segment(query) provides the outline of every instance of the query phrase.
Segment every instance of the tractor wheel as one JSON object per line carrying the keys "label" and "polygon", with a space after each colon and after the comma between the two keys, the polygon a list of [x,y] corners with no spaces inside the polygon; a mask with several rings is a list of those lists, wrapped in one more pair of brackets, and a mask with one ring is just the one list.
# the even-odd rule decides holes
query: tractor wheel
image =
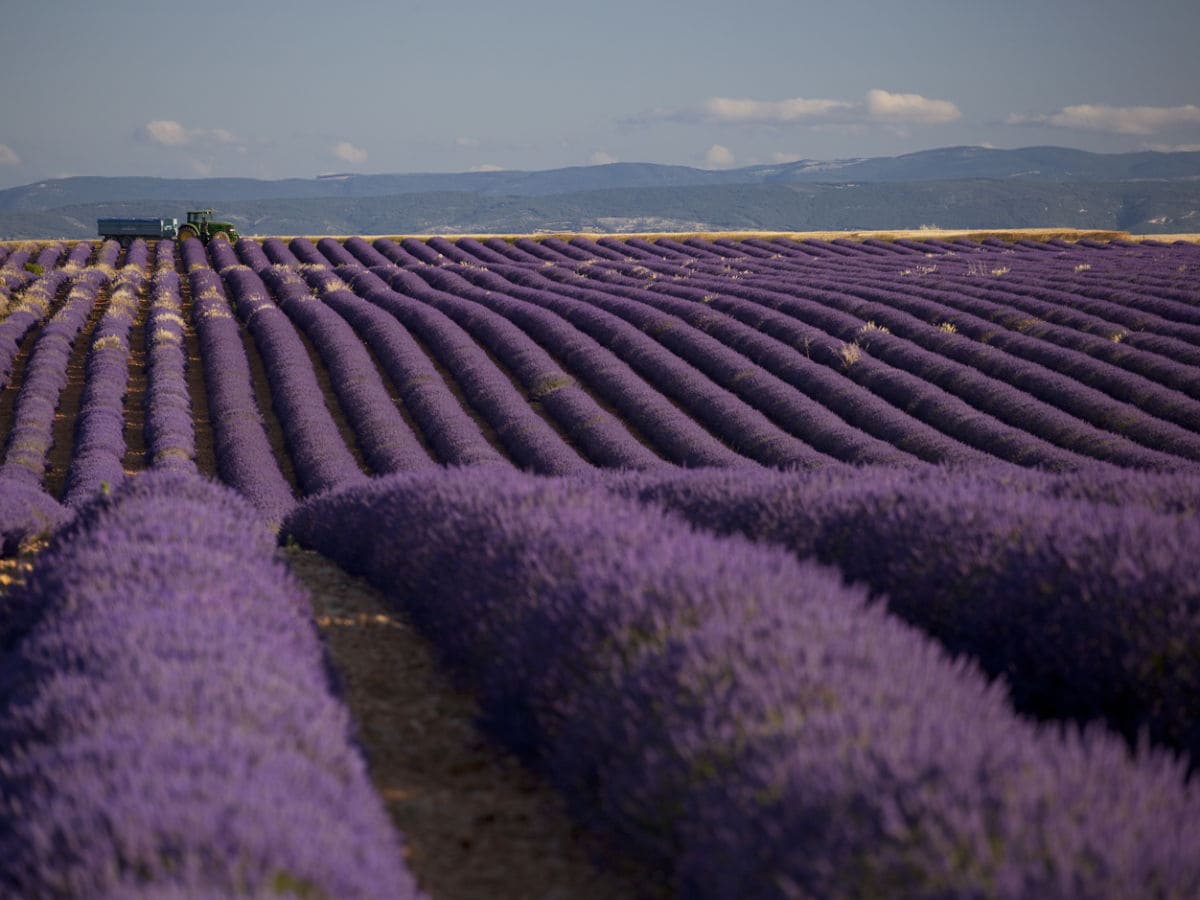
{"label": "tractor wheel", "polygon": [[224,231],[218,231],[210,233],[209,240],[210,242],[215,241],[220,241],[229,242],[229,237]]}
{"label": "tractor wheel", "polygon": [[189,238],[198,237],[198,231],[193,226],[187,225],[179,227],[177,239],[180,244]]}

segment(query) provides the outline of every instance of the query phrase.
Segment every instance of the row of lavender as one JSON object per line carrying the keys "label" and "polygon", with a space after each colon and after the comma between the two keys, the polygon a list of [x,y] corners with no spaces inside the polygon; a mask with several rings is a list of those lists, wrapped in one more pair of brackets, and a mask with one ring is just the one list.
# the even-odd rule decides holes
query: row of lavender
{"label": "row of lavender", "polygon": [[[184,319],[172,243],[159,243],[153,273],[147,245],[139,240],[129,248],[119,269],[116,265],[122,248],[111,240],[96,247],[92,265],[93,245],[81,242],[66,255],[63,266],[50,269],[18,293],[12,307],[0,322],[0,386],[8,386],[20,346],[32,337],[29,358],[13,404],[0,480],[37,489],[46,487],[48,463],[67,379],[67,365],[81,338],[86,337],[84,384],[72,438],[72,451],[60,500],[70,507],[79,507],[100,491],[114,487],[125,477],[127,394],[131,366],[130,343],[135,320],[149,288],[150,311],[146,319],[148,389],[145,402],[147,465],[195,471],[194,426],[185,372]],[[28,504],[8,511],[13,538]],[[35,501],[33,508],[47,507],[48,500]],[[89,331],[85,326],[91,316],[97,321]]]}
{"label": "row of lavender", "polygon": [[[1028,335],[1029,323],[953,311],[939,301],[964,293],[925,283],[881,293],[882,258],[954,260],[988,253],[1051,258],[1043,248],[820,244],[599,241],[375,241],[266,242],[214,243],[212,264],[224,278],[213,281],[202,246],[184,247],[192,294],[214,301],[195,324],[200,332],[229,295],[263,355],[290,459],[268,460],[265,437],[218,440],[221,473],[278,519],[294,498],[364,472],[383,473],[438,463],[505,462],[544,473],[580,472],[594,465],[614,468],[758,464],[811,468],[839,460],[859,463],[980,462],[996,459],[1070,471],[1098,458],[1124,466],[1171,470],[1200,458],[1200,391],[1194,358],[1181,338],[1162,337],[1172,354],[1132,347],[1134,336],[1076,350]],[[151,460],[189,463],[192,453],[177,364],[151,369],[168,387],[147,410],[158,429],[166,415],[173,433]],[[320,356],[354,439],[347,445],[320,396],[304,341]],[[256,431],[252,388],[242,384],[235,415]],[[98,478],[79,476],[68,502],[93,490]],[[225,378],[206,369],[211,395]],[[402,394],[400,407],[383,399],[388,388]],[[222,358],[243,352],[226,340]],[[260,310],[285,312],[275,325]],[[1061,251],[1069,263],[1084,251]],[[1162,300],[1185,311],[1182,299]]]}
{"label": "row of lavender", "polygon": [[[256,258],[253,243],[238,245],[241,260],[219,244],[213,248],[214,273],[197,242],[185,246],[198,332],[213,336],[204,351],[213,425],[229,417],[232,434],[215,441],[222,474],[258,498],[258,508],[276,521],[293,503],[288,475],[306,492],[362,483],[362,468],[338,434],[333,415],[336,405],[355,432],[370,435],[369,421],[380,421],[378,374],[344,348],[355,329],[403,396],[418,400],[402,418],[411,438],[385,450],[389,429],[378,429],[377,460],[391,455],[397,467],[432,468],[435,461],[481,462],[507,467],[509,458],[537,471],[590,471],[582,448],[590,419],[572,412],[598,395],[626,422],[625,408],[645,409],[655,396],[669,397],[661,418],[644,414],[643,442],[659,448],[684,435],[684,423],[721,422],[721,412],[689,417],[680,410],[731,409],[727,396],[694,378],[674,396],[645,387],[629,401],[615,385],[635,386],[642,370],[612,364],[611,346],[630,348],[642,369],[687,374],[644,333],[662,336],[680,328],[670,319],[646,320],[642,341],[614,317],[577,315],[611,343],[562,327],[565,317],[511,293],[523,278],[554,294],[537,280],[543,263],[511,266],[499,287],[460,297],[442,279],[478,268],[480,263],[386,265],[364,253],[405,247],[393,243],[265,242]],[[1194,483],[1185,476],[1149,481],[1146,520],[1116,517],[1084,507],[1005,504],[991,528],[992,495],[1012,491],[1011,471],[999,485],[954,484],[942,499],[937,488],[949,473],[888,474],[894,480],[839,494],[833,458],[790,445],[740,412],[766,438],[745,443],[775,454],[810,453],[795,464],[825,469],[825,479],[784,490],[734,452],[722,464],[736,464],[737,474],[723,483],[627,481],[622,488],[650,500],[664,498],[711,528],[744,531],[759,540],[786,544],[802,557],[816,553],[880,592],[895,592],[893,608],[1013,681],[1018,699],[1042,715],[1103,716],[1128,734],[1149,726],[1158,740],[1185,748],[1194,742],[1196,677],[1186,662],[1197,659],[1195,600],[1185,587],[1197,581],[1185,565],[1199,547],[1186,521],[1171,541],[1174,513],[1195,513]],[[240,330],[225,296],[226,286],[264,359],[294,472],[285,475],[263,432]],[[582,396],[559,407],[557,429],[539,417],[540,431],[518,416],[528,397],[552,396],[568,388]],[[1121,498],[1122,475],[1074,463],[1083,474],[1073,490]],[[323,404],[301,331],[330,371],[341,365],[338,401]],[[620,439],[605,436],[612,419],[598,419],[591,452],[627,453]],[[1033,595],[1010,621],[992,604],[970,604],[978,591],[997,601]],[[496,317],[472,312],[490,298],[525,332],[508,330]],[[498,722],[519,722],[524,696],[504,697]],[[472,459],[449,459],[467,434],[488,451]],[[463,411],[472,403],[489,408],[490,435]],[[660,460],[626,468],[667,469],[681,461],[659,450]],[[1128,598],[1141,596],[1155,615],[1142,622]],[[650,266],[611,259],[645,282]],[[239,402],[228,410],[212,400],[223,395],[216,385]],[[922,592],[943,583],[949,586],[928,605]],[[977,620],[990,623],[1004,639],[993,642]],[[914,464],[894,456],[879,460],[909,470]],[[365,463],[371,441],[359,438],[356,449]],[[938,524],[933,540],[914,526]],[[795,508],[830,511],[797,518]],[[732,445],[700,428],[727,453]],[[1023,571],[1033,579],[1018,585],[1011,577]],[[1037,632],[1050,616],[1050,640]],[[740,369],[732,383],[757,376]],[[1045,667],[1045,651],[1062,662]],[[796,502],[770,505],[777,494]],[[1076,645],[1053,639],[1069,632]],[[428,254],[434,243],[410,245]],[[629,823],[619,818],[608,821],[620,830]],[[182,372],[182,359],[163,371]],[[941,536],[963,537],[969,548]],[[741,269],[733,285],[753,274]],[[536,739],[515,736],[518,747]],[[186,449],[165,459],[189,458]],[[982,453],[957,460],[989,459]]]}
{"label": "row of lavender", "polygon": [[[430,256],[437,239],[426,245],[377,241],[374,249],[348,240],[346,247],[364,264],[378,263],[379,250],[427,280],[460,286],[464,278],[483,290],[552,308],[605,341],[625,340],[629,325],[658,337],[660,343],[747,404],[761,408],[815,445],[851,461],[870,461],[861,451],[854,458],[807,422],[787,417],[783,404],[805,394],[860,430],[935,460],[956,458],[945,438],[955,439],[958,458],[971,449],[1017,462],[1064,469],[1078,466],[1083,455],[1141,468],[1170,468],[1198,456],[1197,349],[1180,338],[1154,337],[1148,350],[1115,323],[1103,323],[1108,333],[1124,340],[1086,336],[1078,349],[1024,335],[1039,324],[1029,316],[1005,321],[1005,309],[977,310],[993,317],[972,332],[972,320],[953,307],[961,287],[952,280],[940,291],[936,273],[905,280],[900,264],[890,264],[891,293],[880,288],[884,276],[857,260],[834,269],[816,257],[718,259],[723,263],[657,258],[635,240],[620,243],[626,252],[643,254],[644,260],[541,259],[525,247],[552,254],[553,242],[443,242],[443,254],[422,267],[414,251]],[[1185,268],[1195,252],[1184,247],[1157,250],[1159,269]],[[1179,331],[1190,327],[1176,320],[1159,319],[1162,331]],[[1194,268],[1178,277],[1196,299]],[[590,248],[617,255],[605,238]],[[1070,311],[1069,295],[1058,304]]]}
{"label": "row of lavender", "polygon": [[0,625],[0,895],[18,897],[256,896],[417,897],[414,881],[402,864],[402,850],[354,744],[347,710],[331,693],[327,665],[307,598],[275,554],[275,540],[243,498],[192,473],[163,471],[144,475],[83,507],[40,555],[27,583],[7,597]]}
{"label": "row of lavender", "polygon": [[[1192,897],[1200,890],[1200,792],[1181,764],[1143,746],[1134,758],[1109,731],[1037,727],[1012,713],[1002,687],[883,610],[834,571],[797,559],[776,541],[801,553],[803,502],[774,502],[775,492],[795,480],[788,501],[810,500],[804,476],[704,473],[593,478],[535,478],[521,473],[479,469],[395,475],[312,498],[285,519],[283,532],[371,580],[414,619],[455,674],[481,697],[486,727],[559,786],[580,820],[665,879],[675,895],[693,897]],[[729,512],[716,526],[765,539],[759,543],[697,531],[655,505],[659,501],[700,521]],[[874,485],[875,511],[892,472],[841,471],[850,495],[863,479]],[[1030,501],[1062,526],[1071,505],[1048,500],[1049,483],[1029,489]],[[1058,492],[1093,490],[1088,481],[1061,480]],[[777,520],[764,534],[756,501]],[[1152,497],[1112,481],[1110,493]],[[947,492],[950,505],[970,494],[964,487]],[[828,479],[816,499],[838,493]],[[1170,602],[1145,614],[1171,616]],[[1021,512],[1015,508],[1001,516],[1008,527]]]}
{"label": "row of lavender", "polygon": [[[840,496],[821,478],[806,483],[802,494],[761,485],[766,471],[727,457],[718,462],[737,471],[730,479],[752,493],[755,515],[763,515],[772,495],[798,506],[780,538],[802,557],[817,555],[888,598],[891,609],[1010,683],[1018,709],[1045,718],[1085,721],[1100,717],[1132,741],[1145,728],[1157,742],[1200,756],[1200,709],[1194,700],[1200,680],[1194,562],[1200,543],[1195,529],[1169,516],[1196,512],[1194,472],[1165,480],[1180,504],[1165,518],[1155,509],[1134,520],[1112,507],[1045,510],[1006,493],[992,480],[963,480],[895,452],[878,454],[896,473],[890,482]],[[373,435],[365,411],[385,404],[362,353],[350,328],[370,311],[383,322],[406,324],[452,372],[477,372],[488,364],[481,354],[462,360],[473,337],[529,391],[542,379],[581,391],[554,361],[599,360],[606,347],[592,341],[570,353],[571,329],[541,306],[520,303],[519,274],[503,283],[492,260],[486,272],[469,268],[492,289],[474,288],[452,268],[415,264],[408,269],[375,265],[366,242],[323,240],[315,246],[307,241],[240,242],[236,249],[221,245],[212,253],[266,357],[280,421],[310,438],[310,447],[291,440],[304,493],[345,485],[359,477],[318,398],[303,348],[285,321],[296,321],[343,386],[343,409],[357,434]],[[527,468],[561,474],[581,471],[547,430],[532,431],[510,384],[498,377],[481,389],[461,378],[500,434],[515,434],[509,454]],[[590,440],[605,423],[594,406],[581,419],[565,404],[557,418],[576,446],[606,446],[618,454],[620,442]],[[618,409],[638,392],[600,364],[587,383]],[[1080,458],[1072,467],[1086,483],[1105,484],[1124,477],[1120,470]],[[685,419],[679,411],[659,408],[645,418],[648,435],[669,435],[672,422]],[[993,471],[994,456],[953,454],[951,461]],[[416,452],[377,472],[428,466]],[[726,503],[713,501],[711,526],[725,529]],[[667,469],[629,456],[611,468]],[[717,359],[723,348],[701,343],[695,360]],[[382,239],[375,246],[404,262],[403,247]],[[337,462],[311,445],[318,437],[341,452]],[[271,348],[284,338],[266,333],[267,322],[291,342],[288,354]],[[736,413],[719,406],[713,422],[733,420],[744,434]],[[823,376],[815,362],[801,371],[808,386]],[[716,465],[718,459],[678,457],[675,462]],[[405,424],[393,419],[392,438],[407,437]],[[199,244],[184,249],[203,270]],[[455,253],[454,245],[434,239],[429,246]],[[812,454],[791,460],[817,466]],[[695,479],[683,479],[688,491],[698,490]],[[705,334],[720,333],[711,319]],[[1021,596],[1020,609],[1004,598]],[[903,484],[907,506],[897,502]]]}
{"label": "row of lavender", "polygon": [[[16,896],[214,896],[282,894],[312,896],[416,896],[397,841],[352,742],[347,710],[333,698],[307,600],[274,556],[272,537],[245,501],[195,478],[194,429],[185,372],[184,319],[172,244],[159,244],[147,320],[146,460],[156,469],[183,471],[144,476],[122,488],[129,342],[134,316],[147,288],[148,253],[139,241],[115,272],[116,246],[101,248],[106,266],[47,274],[12,324],[12,349],[53,310],[53,316],[36,336],[16,401],[5,467],[0,472],[0,527],[8,553],[25,537],[59,529],[25,586],[7,597],[0,627],[0,817],[3,821],[0,893]],[[66,379],[66,361],[82,334],[88,337],[85,382],[62,506],[43,489],[52,425]]]}

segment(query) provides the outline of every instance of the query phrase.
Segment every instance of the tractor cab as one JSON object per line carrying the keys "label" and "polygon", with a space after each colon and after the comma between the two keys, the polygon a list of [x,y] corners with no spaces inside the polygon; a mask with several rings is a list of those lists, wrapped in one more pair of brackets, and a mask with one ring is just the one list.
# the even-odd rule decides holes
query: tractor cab
{"label": "tractor cab", "polygon": [[178,228],[178,238],[181,242],[190,237],[196,237],[206,244],[211,240],[217,239],[234,241],[238,239],[239,235],[236,229],[231,223],[212,220],[214,209],[203,209],[201,210],[189,210],[186,214],[186,222]]}

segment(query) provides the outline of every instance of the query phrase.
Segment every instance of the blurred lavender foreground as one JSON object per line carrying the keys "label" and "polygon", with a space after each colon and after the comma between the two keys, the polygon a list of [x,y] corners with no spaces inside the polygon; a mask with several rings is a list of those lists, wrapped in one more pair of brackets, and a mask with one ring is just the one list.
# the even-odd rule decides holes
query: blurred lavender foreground
{"label": "blurred lavender foreground", "polygon": [[556,784],[578,817],[625,853],[660,873],[677,896],[692,898],[994,897],[1193,898],[1200,895],[1200,791],[1179,759],[1144,747],[1135,755],[1110,731],[1039,726],[1013,713],[1002,685],[868,600],[866,589],[845,585],[837,571],[797,560],[787,549],[694,531],[683,520],[579,479],[534,477],[513,471],[460,469],[395,475],[309,499],[287,517],[282,532],[370,579],[413,616],[450,668],[482,699],[485,725]]}
{"label": "blurred lavender foreground", "polygon": [[305,595],[275,555],[274,540],[247,502],[233,492],[184,472],[159,471],[139,476],[80,510],[41,555],[26,585],[8,597],[0,622],[0,897],[271,896],[404,898],[420,896],[402,860],[402,847],[367,777],[363,760],[351,742],[348,712],[331,694],[322,651]]}

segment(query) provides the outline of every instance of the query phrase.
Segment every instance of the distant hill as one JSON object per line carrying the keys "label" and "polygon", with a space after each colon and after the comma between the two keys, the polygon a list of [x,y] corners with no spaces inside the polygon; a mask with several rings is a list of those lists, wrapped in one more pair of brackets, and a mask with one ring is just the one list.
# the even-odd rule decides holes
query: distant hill
{"label": "distant hill", "polygon": [[247,234],[391,233],[549,230],[618,231],[657,229],[833,229],[939,227],[1082,227],[1151,232],[1200,231],[1200,153],[1097,154],[1050,146],[1001,151],[976,147],[953,147],[883,158],[798,162],[715,171],[679,166],[627,163],[528,172],[374,175],[349,174],[274,181],[229,178],[185,179],[78,177],[52,180],[0,191],[0,238],[95,237],[95,218],[109,215],[182,215],[186,209],[211,206]]}

